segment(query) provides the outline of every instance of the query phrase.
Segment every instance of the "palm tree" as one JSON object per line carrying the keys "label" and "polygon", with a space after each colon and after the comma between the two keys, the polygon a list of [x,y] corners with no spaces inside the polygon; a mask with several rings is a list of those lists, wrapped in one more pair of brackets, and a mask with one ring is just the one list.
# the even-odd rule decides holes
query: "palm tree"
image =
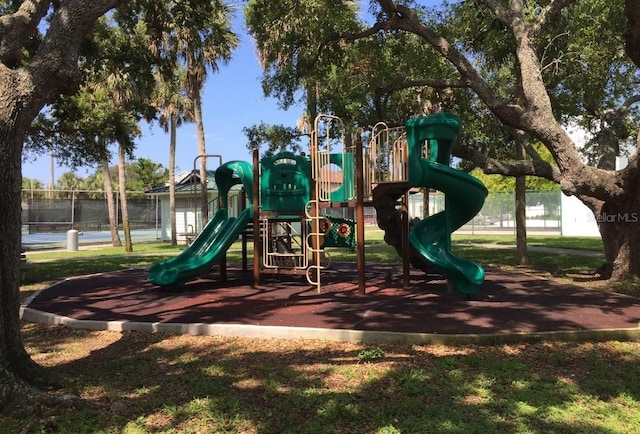
{"label": "palm tree", "polygon": [[165,132],[170,132],[169,161],[169,197],[171,237],[171,245],[177,245],[177,234],[175,210],[175,163],[176,141],[176,129],[185,121],[192,121],[193,117],[192,112],[192,102],[186,95],[185,88],[186,70],[183,68],[179,68],[174,73],[172,77],[167,81],[159,71],[156,75],[156,80],[157,84],[154,99],[154,106],[160,111],[159,122]]}
{"label": "palm tree", "polygon": [[113,194],[113,189],[111,177],[109,170],[109,161],[107,157],[101,161],[101,167],[104,183],[105,193],[107,204],[110,230],[112,242],[112,246],[117,247],[122,246],[122,242],[119,235],[117,227],[118,227],[117,215],[115,207],[115,202]]}
{"label": "palm tree", "polygon": [[221,1],[199,2],[174,2],[172,13],[174,19],[172,32],[167,35],[167,42],[171,53],[186,66],[186,89],[193,103],[193,117],[195,122],[198,141],[198,153],[200,157],[200,182],[202,198],[202,226],[208,221],[208,200],[207,181],[206,152],[205,136],[202,115],[202,104],[201,95],[203,86],[207,76],[207,70],[218,71],[220,62],[226,64],[231,58],[232,53],[239,43],[237,34],[233,33],[231,29],[232,10],[230,6]]}
{"label": "palm tree", "polygon": [[118,177],[119,197],[125,243],[125,252],[133,252],[130,224],[128,216],[128,206],[126,192],[126,155],[134,146],[132,138],[141,134],[139,127],[131,112],[133,103],[134,95],[135,82],[126,71],[120,70],[114,70],[108,73],[104,82],[96,82],[96,88],[103,88],[111,95],[114,106],[119,109],[114,115],[119,119],[119,125],[123,128],[117,130],[115,134],[118,145]]}
{"label": "palm tree", "polygon": [[126,155],[132,153],[134,146],[133,139],[141,134],[138,120],[143,117],[150,117],[148,103],[154,88],[154,82],[149,62],[149,48],[144,44],[142,32],[137,30],[131,35],[126,35],[121,28],[110,29],[111,44],[115,52],[122,55],[129,55],[129,61],[124,64],[116,62],[106,62],[98,71],[97,77],[102,78],[93,85],[97,88],[102,88],[110,94],[112,102],[118,110],[114,114],[118,122],[114,137],[118,143],[118,173],[122,221],[125,240],[125,251],[133,252],[126,191]]}
{"label": "palm tree", "polygon": [[128,212],[128,207],[126,185],[126,151],[124,146],[120,143],[118,147],[118,179],[119,193],[121,208],[121,212],[123,227],[123,231],[125,239],[125,252],[133,252],[133,247],[131,233],[130,222]]}
{"label": "palm tree", "polygon": [[76,190],[80,189],[82,183],[82,179],[75,173],[70,171],[62,174],[56,183],[56,189],[61,190],[65,190],[69,191]]}
{"label": "palm tree", "polygon": [[105,195],[104,191],[105,183],[102,171],[102,166],[103,165],[99,164],[95,172],[89,175],[83,179],[82,188],[84,190],[86,190],[86,197],[93,199],[102,199]]}

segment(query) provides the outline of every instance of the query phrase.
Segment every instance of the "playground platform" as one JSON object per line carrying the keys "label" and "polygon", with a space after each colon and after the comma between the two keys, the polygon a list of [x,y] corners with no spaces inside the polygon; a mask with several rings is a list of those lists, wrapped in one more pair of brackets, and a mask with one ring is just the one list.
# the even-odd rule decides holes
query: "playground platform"
{"label": "playground platform", "polygon": [[357,274],[355,264],[335,264],[323,273],[322,293],[318,293],[302,276],[263,275],[260,287],[252,288],[252,272],[230,267],[223,283],[215,271],[189,282],[183,288],[170,290],[162,289],[147,282],[147,270],[142,268],[68,279],[38,293],[25,302],[22,310],[23,320],[91,329],[126,330],[265,338],[314,339],[375,343],[456,344],[477,344],[575,340],[640,340],[640,299],[633,297],[561,284],[525,273],[488,269],[481,292],[470,297],[460,293],[448,294],[443,278],[412,270],[410,286],[402,288],[402,268],[397,265],[368,265],[367,270],[367,295],[358,295]]}

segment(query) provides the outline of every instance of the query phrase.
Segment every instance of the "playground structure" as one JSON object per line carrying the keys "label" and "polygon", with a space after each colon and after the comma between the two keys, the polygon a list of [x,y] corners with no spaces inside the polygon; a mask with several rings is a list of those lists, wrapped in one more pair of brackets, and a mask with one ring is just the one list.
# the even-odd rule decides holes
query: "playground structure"
{"label": "playground structure", "polygon": [[[257,286],[263,273],[304,274],[308,282],[320,291],[322,286],[322,270],[331,265],[327,247],[356,247],[359,292],[365,294],[364,255],[364,206],[372,206],[376,209],[379,227],[385,231],[385,241],[394,247],[403,259],[404,282],[408,285],[410,264],[427,272],[436,272],[447,278],[450,289],[469,294],[477,292],[484,279],[484,270],[479,264],[457,256],[451,251],[451,233],[475,216],[481,208],[487,193],[483,184],[475,178],[449,166],[451,149],[461,128],[460,120],[449,112],[409,119],[404,128],[388,128],[383,122],[376,125],[367,144],[363,144],[360,132],[347,142],[343,122],[335,116],[321,115],[315,119],[308,156],[285,152],[259,160],[255,149],[252,162],[233,161],[222,164],[214,174],[220,195],[221,207],[203,228],[193,243],[178,256],[152,265],[148,274],[149,282],[162,286],[182,285],[219,263],[223,277],[226,273],[226,251],[240,237],[252,236],[254,242],[253,259],[253,278]],[[445,210],[410,225],[407,203],[410,188],[434,188],[445,193]],[[240,184],[244,188],[244,208],[233,217],[228,208],[228,195],[232,187]],[[325,215],[327,208],[354,208],[355,219],[337,218]],[[246,263],[246,249],[242,255]]]}

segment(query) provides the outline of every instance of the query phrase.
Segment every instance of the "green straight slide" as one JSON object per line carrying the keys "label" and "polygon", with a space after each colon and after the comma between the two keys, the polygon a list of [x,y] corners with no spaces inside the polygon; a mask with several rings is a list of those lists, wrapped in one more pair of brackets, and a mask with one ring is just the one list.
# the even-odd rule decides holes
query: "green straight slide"
{"label": "green straight slide", "polygon": [[[488,193],[486,187],[476,178],[462,171],[449,167],[450,151],[461,127],[460,120],[447,112],[409,120],[406,125],[409,150],[409,183],[413,186],[429,187],[445,193],[445,210],[422,220],[412,227],[409,233],[409,241],[422,258],[447,279],[460,292],[469,294],[477,292],[484,280],[485,272],[480,265],[470,260],[459,257],[451,251],[451,234],[475,216],[480,210]],[[429,158],[422,158],[422,143],[427,143],[429,149]]]}
{"label": "green straight slide", "polygon": [[177,256],[154,264],[150,268],[146,279],[153,284],[164,286],[179,286],[203,273],[207,272],[211,267],[220,261],[227,250],[238,238],[241,233],[253,219],[253,207],[247,207],[236,217],[228,217],[228,194],[233,185],[242,184],[245,190],[248,202],[252,202],[252,181],[253,173],[251,164],[243,161],[231,161],[222,165],[216,170],[215,179],[222,202],[222,206],[209,221],[198,235],[192,244]]}
{"label": "green straight slide", "polygon": [[154,264],[150,267],[147,278],[149,282],[162,286],[177,286],[209,270],[214,264],[218,263],[227,250],[238,238],[242,231],[252,219],[252,208],[245,208],[238,217],[228,217],[228,209],[221,207],[190,246],[177,256]]}

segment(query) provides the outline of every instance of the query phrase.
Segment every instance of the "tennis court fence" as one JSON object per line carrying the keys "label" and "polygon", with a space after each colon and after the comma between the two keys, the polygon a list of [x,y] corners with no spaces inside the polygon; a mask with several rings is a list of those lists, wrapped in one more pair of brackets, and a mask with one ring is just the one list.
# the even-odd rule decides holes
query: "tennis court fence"
{"label": "tennis court fence", "polygon": [[[23,232],[36,233],[66,232],[71,229],[87,232],[109,231],[109,225],[106,195],[103,191],[37,190],[23,190],[22,195],[22,214]],[[495,192],[488,195],[481,211],[462,228],[473,232],[485,230],[494,231],[515,231],[515,192]],[[527,227],[554,232],[561,232],[562,201],[560,191],[527,191],[526,196]],[[141,192],[132,191],[127,193],[129,221],[132,229],[158,229],[161,225],[160,217],[163,201],[157,196],[150,197]],[[429,212],[425,213],[426,204],[422,193],[410,195],[409,204],[409,214],[413,217],[423,218],[425,214],[433,215],[444,208],[444,194],[430,191],[428,204]],[[119,192],[114,192],[114,200],[119,226],[122,221],[119,198]],[[375,223],[375,212],[372,208],[369,223]]]}
{"label": "tennis court fence", "polygon": [[[50,232],[65,232],[71,229],[82,231],[109,232],[109,223],[107,197],[105,193],[100,191],[38,190],[22,190],[22,218],[23,232],[33,233]],[[161,203],[157,197],[148,197],[142,192],[127,192],[127,206],[129,221],[132,229],[152,229],[159,227],[160,209]],[[123,223],[118,191],[114,195],[114,201],[118,224]]]}

